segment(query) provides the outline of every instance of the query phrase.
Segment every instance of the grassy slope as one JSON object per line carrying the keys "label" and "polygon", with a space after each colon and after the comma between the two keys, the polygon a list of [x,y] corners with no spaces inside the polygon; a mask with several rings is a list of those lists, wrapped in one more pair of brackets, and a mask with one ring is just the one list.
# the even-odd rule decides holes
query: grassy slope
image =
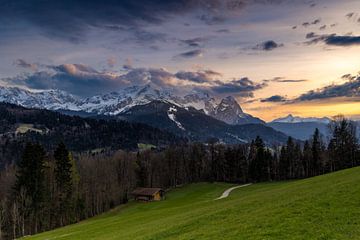
{"label": "grassy slope", "polygon": [[230,184],[194,184],[168,193],[166,201],[148,204],[130,203],[111,212],[80,223],[53,231],[44,233],[27,239],[180,239],[193,239],[360,239],[360,167],[301,181],[256,184],[235,190],[231,193],[229,198],[217,201],[212,200],[221,194]]}

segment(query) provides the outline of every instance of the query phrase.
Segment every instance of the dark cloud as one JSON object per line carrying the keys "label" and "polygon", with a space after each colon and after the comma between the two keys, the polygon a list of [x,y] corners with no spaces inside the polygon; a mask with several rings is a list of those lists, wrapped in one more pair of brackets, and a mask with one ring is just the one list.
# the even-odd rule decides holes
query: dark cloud
{"label": "dark cloud", "polygon": [[196,50],[188,51],[175,56],[175,58],[190,58],[199,57],[203,56],[204,51],[202,49],[198,49]]}
{"label": "dark cloud", "polygon": [[14,61],[14,65],[18,66],[18,67],[30,69],[35,71],[36,70],[38,69],[38,65],[34,63],[30,63],[26,61],[23,59],[18,59]]}
{"label": "dark cloud", "polygon": [[[158,32],[151,32],[139,29],[134,29],[132,30],[133,36],[135,41],[138,43],[147,43],[152,44],[158,42],[166,42],[167,40],[167,34]],[[133,39],[130,39],[131,42]]]}
{"label": "dark cloud", "polygon": [[228,29],[218,29],[220,30],[216,30],[215,32],[220,33],[228,33],[232,32]]}
{"label": "dark cloud", "polygon": [[275,77],[275,78],[267,80],[263,80],[266,82],[273,82],[288,83],[293,83],[306,82],[309,80],[303,79],[289,79],[282,77]]}
{"label": "dark cloud", "polygon": [[[107,0],[103,1],[97,0],[66,0],[58,1],[26,0],[10,1],[2,0],[0,3],[0,22],[6,22],[12,24],[24,23],[32,25],[38,29],[48,37],[65,39],[74,42],[83,41],[87,33],[90,29],[97,28],[109,29],[117,31],[127,30],[130,26],[135,29],[140,29],[151,24],[160,24],[166,21],[175,15],[192,12],[200,20],[208,24],[217,24],[225,21],[230,11],[239,11],[247,4],[258,2],[257,0],[250,0],[246,1],[240,0],[138,0]],[[143,33],[136,33],[141,38],[147,39],[153,36],[144,36]],[[265,0],[261,3],[272,3],[272,0]]]}
{"label": "dark cloud", "polygon": [[308,39],[312,39],[304,43],[308,45],[315,44],[321,42],[325,43],[327,45],[339,46],[343,46],[345,47],[347,46],[360,45],[360,36],[353,36],[347,35],[343,36],[339,36],[335,34],[325,35],[318,35],[314,33],[310,33],[306,35],[307,40]]}
{"label": "dark cloud", "polygon": [[353,12],[346,14],[346,16],[349,20],[350,19],[356,14]]}
{"label": "dark cloud", "polygon": [[348,81],[342,84],[334,84],[315,90],[310,91],[304,94],[303,94],[294,100],[295,102],[302,101],[318,100],[325,99],[340,97],[359,97],[360,95],[360,76],[352,76],[351,74],[343,75],[343,79],[347,79]]}
{"label": "dark cloud", "polygon": [[285,102],[287,101],[286,97],[278,95],[275,95],[268,98],[262,99],[261,98],[261,102]]}
{"label": "dark cloud", "polygon": [[211,87],[211,90],[215,92],[215,93],[224,94],[235,94],[239,96],[246,97],[254,97],[253,92],[257,90],[261,89],[267,86],[267,84],[265,83],[256,83],[246,77],[237,80],[233,80],[229,82],[224,82],[216,81],[216,86]]}
{"label": "dark cloud", "polygon": [[34,73],[22,75],[14,78],[8,78],[6,81],[14,84],[23,85],[33,89],[58,89],[82,96],[88,96],[97,93],[103,93],[115,88],[118,88],[125,85],[125,81],[106,72],[99,72],[88,66],[80,64],[64,64],[57,66],[48,66],[49,71],[38,71]]}
{"label": "dark cloud", "polygon": [[306,39],[309,39],[317,37],[316,33],[312,32],[306,34]]}
{"label": "dark cloud", "polygon": [[325,43],[328,45],[344,46],[359,45],[360,45],[360,36],[339,36],[331,35],[325,39]]}
{"label": "dark cloud", "polygon": [[253,50],[260,50],[267,51],[271,51],[277,48],[279,48],[284,46],[284,44],[280,43],[281,44],[274,42],[276,41],[270,40],[259,44],[254,47],[253,46]]}
{"label": "dark cloud", "polygon": [[209,39],[202,37],[196,37],[198,38],[193,38],[184,40],[180,40],[181,43],[185,44],[190,47],[203,47],[204,43]]}
{"label": "dark cloud", "polygon": [[316,25],[320,23],[321,21],[321,19],[315,19],[314,21],[308,22],[303,22],[302,25],[304,27],[308,27],[312,25]]}
{"label": "dark cloud", "polygon": [[343,80],[354,81],[359,77],[357,76],[355,76],[351,74],[346,74],[341,77]]}
{"label": "dark cloud", "polygon": [[310,23],[314,25],[315,25],[320,23],[321,21],[321,19],[317,19],[312,22]]}

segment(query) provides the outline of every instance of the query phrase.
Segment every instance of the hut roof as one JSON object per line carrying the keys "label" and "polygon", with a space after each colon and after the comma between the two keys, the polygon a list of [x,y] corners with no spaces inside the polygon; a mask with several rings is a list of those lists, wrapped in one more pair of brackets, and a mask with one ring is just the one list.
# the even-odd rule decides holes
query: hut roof
{"label": "hut roof", "polygon": [[160,188],[139,188],[135,189],[132,193],[132,195],[151,196],[155,194],[160,191],[164,191]]}

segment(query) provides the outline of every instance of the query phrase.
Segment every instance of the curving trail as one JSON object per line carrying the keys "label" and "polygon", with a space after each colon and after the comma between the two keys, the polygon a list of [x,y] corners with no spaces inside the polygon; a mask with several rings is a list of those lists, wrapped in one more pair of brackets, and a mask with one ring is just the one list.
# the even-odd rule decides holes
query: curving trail
{"label": "curving trail", "polygon": [[222,195],[218,198],[217,198],[213,200],[218,200],[223,199],[228,197],[231,192],[232,191],[238,188],[246,187],[247,186],[252,185],[252,183],[248,183],[250,184],[241,185],[233,187],[230,188],[224,191]]}

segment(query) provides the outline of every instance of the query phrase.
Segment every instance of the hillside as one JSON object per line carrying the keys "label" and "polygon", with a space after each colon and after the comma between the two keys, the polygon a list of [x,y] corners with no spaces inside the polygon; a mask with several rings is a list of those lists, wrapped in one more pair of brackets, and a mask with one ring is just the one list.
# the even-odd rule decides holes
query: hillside
{"label": "hillside", "polygon": [[51,111],[38,109],[30,109],[11,104],[0,103],[0,170],[3,164],[12,162],[18,158],[22,151],[20,151],[25,141],[39,142],[51,151],[60,141],[66,142],[70,150],[75,151],[84,151],[102,148],[113,149],[111,150],[125,149],[130,150],[137,149],[139,143],[150,144],[157,146],[162,146],[178,142],[181,140],[172,134],[152,127],[147,125],[122,121],[108,120],[110,121],[92,119],[66,115]]}
{"label": "hillside", "polygon": [[360,195],[360,168],[354,168],[309,179],[287,182],[262,183],[234,190],[227,199],[213,201],[226,189],[232,185],[220,183],[211,184],[203,183],[191,185],[171,191],[165,201],[147,204],[139,203],[131,203],[116,209],[108,213],[81,223],[31,237],[26,237],[25,239],[182,239],[359,239],[360,209],[359,201]]}

